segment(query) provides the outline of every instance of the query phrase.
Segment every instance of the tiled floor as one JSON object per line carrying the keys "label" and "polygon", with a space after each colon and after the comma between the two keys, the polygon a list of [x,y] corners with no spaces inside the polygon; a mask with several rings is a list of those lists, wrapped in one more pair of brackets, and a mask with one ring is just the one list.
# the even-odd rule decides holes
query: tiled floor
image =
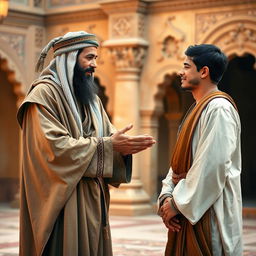
{"label": "tiled floor", "polygon": [[[122,217],[112,216],[110,220],[113,246],[114,256],[161,256],[163,255],[166,239],[166,231],[159,217],[155,215],[146,215],[148,216],[130,217]],[[18,256],[18,215],[19,213],[17,209],[11,209],[6,207],[0,206],[0,256]],[[256,256],[256,219],[244,219],[244,255],[249,256]]]}

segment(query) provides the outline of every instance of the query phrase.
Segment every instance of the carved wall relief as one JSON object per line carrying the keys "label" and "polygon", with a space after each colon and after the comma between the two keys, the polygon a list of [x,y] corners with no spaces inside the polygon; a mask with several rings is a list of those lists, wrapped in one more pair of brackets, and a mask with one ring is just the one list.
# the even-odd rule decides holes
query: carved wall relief
{"label": "carved wall relief", "polygon": [[138,36],[144,38],[145,34],[145,16],[140,14],[138,16]]}
{"label": "carved wall relief", "polygon": [[182,45],[185,39],[185,33],[184,33],[178,28],[174,26],[173,27],[172,21],[176,18],[173,16],[167,18],[164,28],[159,37],[160,38],[158,42],[161,46],[161,57],[157,60],[160,62],[166,59],[172,58],[176,58],[180,59],[182,58],[182,54],[181,49],[182,51]]}
{"label": "carved wall relief", "polygon": [[256,10],[246,9],[247,10],[227,11],[219,12],[207,13],[197,14],[196,17],[196,29],[195,38],[196,42],[201,41],[199,40],[206,35],[211,29],[214,26],[218,23],[224,22],[228,19],[237,17],[239,20],[239,16],[256,17]]}
{"label": "carved wall relief", "polygon": [[18,34],[14,34],[5,32],[1,32],[0,34],[0,38],[7,42],[14,50],[17,54],[21,60],[22,61],[24,61],[25,57],[25,35]]}
{"label": "carved wall relief", "polygon": [[145,57],[146,51],[145,47],[139,46],[119,46],[110,49],[111,56],[115,65],[116,65],[117,69],[121,69],[133,67],[131,68],[140,68],[143,66]]}
{"label": "carved wall relief", "polygon": [[34,0],[34,7],[42,7],[42,0]]}
{"label": "carved wall relief", "polygon": [[44,29],[39,27],[38,26],[35,30],[35,47],[41,48],[43,47],[44,35]]}
{"label": "carved wall relief", "polygon": [[121,17],[113,17],[112,22],[112,37],[127,37],[132,36],[132,23],[133,17],[131,16],[123,16]]}
{"label": "carved wall relief", "polygon": [[28,1],[26,0],[10,0],[11,3],[17,3],[23,5],[28,5]]}
{"label": "carved wall relief", "polygon": [[252,43],[256,43],[256,31],[252,29],[245,27],[247,26],[243,23],[239,23],[233,30],[228,33],[226,37],[223,41],[224,44],[227,45],[235,43],[236,44],[240,47],[238,48],[243,48],[245,43],[251,42]]}
{"label": "carved wall relief", "polygon": [[61,6],[61,7],[67,5],[74,4],[74,0],[48,0],[48,5],[51,6],[52,6],[56,7]]}

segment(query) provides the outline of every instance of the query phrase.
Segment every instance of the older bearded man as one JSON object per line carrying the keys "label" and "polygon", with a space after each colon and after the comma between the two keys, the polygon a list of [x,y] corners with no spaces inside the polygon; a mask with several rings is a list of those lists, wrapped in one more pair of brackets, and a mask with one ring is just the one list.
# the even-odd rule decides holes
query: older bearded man
{"label": "older bearded man", "polygon": [[97,49],[99,45],[95,35],[80,31],[68,33],[62,37],[53,38],[43,50],[37,65],[38,70],[42,69],[47,52],[53,47],[54,53],[54,58],[33,83],[27,95],[18,112],[18,119],[23,131],[23,159],[21,177],[20,236],[20,256],[47,255],[57,256],[62,255],[71,256],[86,255],[105,256],[112,255],[111,239],[108,219],[109,197],[109,184],[116,186],[123,182],[129,182],[131,178],[131,155],[152,146],[155,142],[151,136],[143,135],[129,136],[124,133],[131,129],[131,124],[119,131],[115,130],[109,120],[96,93],[92,75],[96,67]]}

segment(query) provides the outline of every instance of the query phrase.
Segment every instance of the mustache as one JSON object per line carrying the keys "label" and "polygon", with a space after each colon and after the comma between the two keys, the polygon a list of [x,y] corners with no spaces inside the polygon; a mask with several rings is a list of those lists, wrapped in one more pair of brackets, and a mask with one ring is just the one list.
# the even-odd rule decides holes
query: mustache
{"label": "mustache", "polygon": [[76,63],[74,68],[73,85],[75,95],[78,101],[83,104],[87,105],[93,102],[98,91],[98,87],[97,86],[94,82],[94,80],[93,76],[87,75],[86,76],[85,72],[94,72],[94,68],[93,67],[89,67],[85,69],[80,67],[81,66],[77,63]]}
{"label": "mustache", "polygon": [[89,68],[84,69],[84,72],[88,73],[86,72],[93,73],[95,72],[95,69],[92,67],[87,67]]}

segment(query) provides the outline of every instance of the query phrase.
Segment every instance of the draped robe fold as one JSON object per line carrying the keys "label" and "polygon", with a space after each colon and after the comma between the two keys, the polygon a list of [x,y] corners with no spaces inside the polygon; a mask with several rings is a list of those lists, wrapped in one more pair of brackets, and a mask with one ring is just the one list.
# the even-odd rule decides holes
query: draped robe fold
{"label": "draped robe fold", "polygon": [[118,153],[114,152],[110,136],[115,130],[108,118],[98,98],[97,103],[101,113],[103,126],[103,137],[100,138],[95,114],[88,108],[84,108],[85,116],[83,123],[83,136],[82,136],[61,88],[49,80],[45,80],[46,82],[37,84],[32,88],[19,109],[17,118],[23,130],[23,145],[22,149],[23,153],[20,189],[20,256],[39,256],[43,255],[52,256],[62,255],[67,256],[78,256],[82,255],[99,256],[107,256],[112,255],[112,249],[110,232],[108,220],[109,196],[108,184],[116,186],[123,182],[129,182],[131,178],[131,156],[124,158]]}
{"label": "draped robe fold", "polygon": [[[166,196],[173,196],[176,205],[182,214],[180,217],[181,231],[177,233],[169,231],[165,255],[173,255],[177,256],[188,255],[223,255],[225,250],[225,255],[240,255],[242,246],[241,239],[241,205],[240,176],[240,124],[238,115],[233,100],[227,95],[221,92],[217,92],[209,95],[201,100],[187,116],[182,125],[174,151],[170,170],[166,178],[163,182],[163,187],[159,199],[160,206]],[[229,221],[238,220],[233,230],[220,223],[220,213],[225,215],[226,207],[234,208],[235,214],[231,215],[228,211],[225,216]],[[230,235],[234,235],[231,242],[226,233],[230,231]],[[231,206],[229,200],[237,200],[236,204]],[[215,146],[221,146],[221,142],[225,143],[222,149]],[[221,233],[215,237],[216,230]],[[213,218],[215,219],[215,224],[212,226]],[[219,209],[214,213],[218,204]],[[215,162],[210,160],[215,157]],[[233,192],[234,188],[239,191]],[[221,203],[224,209],[220,208]],[[224,187],[226,182],[227,189]],[[222,129],[219,125],[223,125]]]}

